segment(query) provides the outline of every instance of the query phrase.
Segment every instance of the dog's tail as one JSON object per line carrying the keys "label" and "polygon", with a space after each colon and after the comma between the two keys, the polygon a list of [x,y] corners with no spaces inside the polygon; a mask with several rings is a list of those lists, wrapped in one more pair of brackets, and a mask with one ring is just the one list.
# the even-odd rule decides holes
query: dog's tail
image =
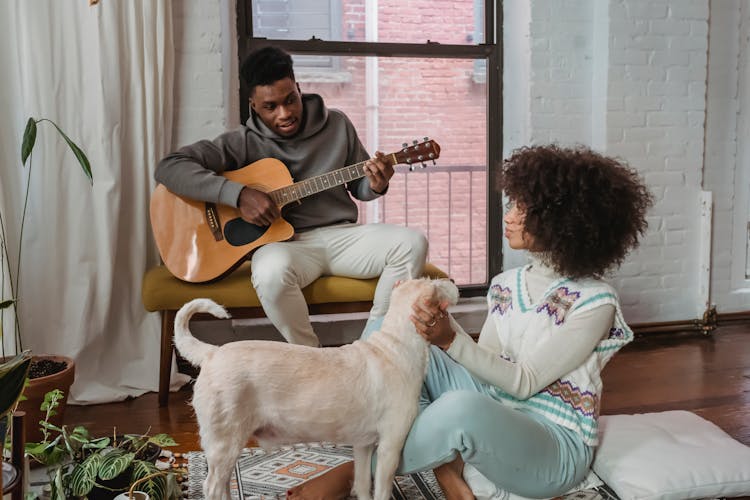
{"label": "dog's tail", "polygon": [[200,366],[209,354],[218,349],[218,346],[202,342],[193,336],[189,328],[189,322],[192,316],[197,313],[209,313],[218,318],[226,319],[230,317],[227,311],[221,306],[210,299],[203,298],[201,299],[195,299],[182,306],[175,316],[174,330],[175,334],[174,342],[177,349],[182,356],[194,366]]}

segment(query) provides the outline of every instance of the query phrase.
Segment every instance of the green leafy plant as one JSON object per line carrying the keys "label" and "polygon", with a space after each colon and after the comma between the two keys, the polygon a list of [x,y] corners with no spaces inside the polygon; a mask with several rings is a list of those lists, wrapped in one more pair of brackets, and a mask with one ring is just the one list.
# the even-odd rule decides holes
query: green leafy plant
{"label": "green leafy plant", "polygon": [[147,493],[154,500],[169,500],[181,498],[182,494],[177,481],[178,471],[162,471],[154,464],[162,448],[177,445],[168,434],[128,434],[120,437],[113,431],[113,437],[93,437],[85,427],[79,425],[70,430],[67,426],[57,427],[49,422],[63,396],[62,391],[55,390],[47,393],[41,409],[45,412],[45,419],[41,422],[43,441],[26,443],[25,453],[32,459],[48,467],[50,500],[65,500],[71,498],[91,498],[96,491],[103,492],[109,497],[128,490],[129,486],[137,482],[139,490]]}
{"label": "green leafy plant", "polygon": [[[31,362],[31,355],[29,351],[25,351],[5,362],[0,364],[0,443],[4,444],[6,448],[10,449],[10,435],[6,446],[6,437],[11,415],[15,408],[24,388]],[[3,447],[0,447],[1,454]]]}
{"label": "green leafy plant", "polygon": [[31,362],[31,355],[29,351],[25,351],[0,365],[0,417],[4,417],[13,410],[22,393]]}
{"label": "green leafy plant", "polygon": [[68,137],[57,124],[46,118],[36,119],[32,117],[27,120],[22,140],[21,151],[21,165],[27,168],[26,186],[17,246],[17,257],[16,262],[12,263],[8,249],[9,245],[2,210],[0,210],[0,259],[4,259],[7,266],[8,274],[7,280],[11,298],[5,298],[6,266],[0,265],[0,292],[4,295],[0,296],[0,345],[2,345],[2,355],[5,356],[5,347],[2,341],[3,335],[3,317],[6,309],[12,308],[14,316],[14,329],[16,352],[23,351],[23,342],[18,311],[18,303],[20,279],[23,236],[30,191],[33,153],[36,142],[39,123],[46,122],[51,124],[68,145],[88,179],[93,184],[92,170],[88,158],[81,148]]}

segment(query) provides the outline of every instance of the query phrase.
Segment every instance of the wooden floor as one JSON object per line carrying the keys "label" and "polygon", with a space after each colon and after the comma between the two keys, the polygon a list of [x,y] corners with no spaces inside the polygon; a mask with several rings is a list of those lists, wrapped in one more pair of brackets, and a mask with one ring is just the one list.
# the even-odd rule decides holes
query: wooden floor
{"label": "wooden floor", "polygon": [[[602,414],[647,412],[680,409],[690,410],[715,423],[736,439],[750,446],[750,325],[721,326],[709,336],[662,334],[638,338],[613,358],[604,371],[604,390]],[[114,426],[118,433],[164,432],[172,435],[179,444],[175,451],[200,450],[192,408],[188,404],[191,392],[188,387],[171,395],[169,407],[159,408],[154,393],[120,403],[86,406],[69,406],[65,415],[65,422],[70,425],[84,425],[97,435],[111,434]]]}

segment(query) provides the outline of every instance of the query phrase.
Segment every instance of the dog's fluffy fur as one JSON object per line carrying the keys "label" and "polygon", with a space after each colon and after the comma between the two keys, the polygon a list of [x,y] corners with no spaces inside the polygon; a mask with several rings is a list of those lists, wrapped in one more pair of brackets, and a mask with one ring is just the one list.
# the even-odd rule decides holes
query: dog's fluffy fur
{"label": "dog's fluffy fur", "polygon": [[415,330],[410,318],[412,304],[421,297],[432,296],[441,302],[456,303],[459,294],[456,286],[449,280],[416,279],[407,281],[394,288],[389,308],[380,330],[368,338],[338,348],[316,348],[269,341],[243,341],[226,344],[220,347],[201,342],[191,335],[188,322],[193,314],[207,312],[219,318],[230,317],[225,309],[209,299],[196,299],[184,305],[175,317],[175,345],[183,357],[201,369],[194,388],[193,404],[199,425],[201,441],[209,467],[204,489],[205,498],[228,500],[230,473],[243,447],[252,436],[265,448],[300,442],[326,441],[353,445],[355,474],[352,492],[362,499],[370,499],[371,474],[371,455],[377,443],[374,499],[387,500],[404,441],[418,410],[418,400],[428,358],[428,344]]}

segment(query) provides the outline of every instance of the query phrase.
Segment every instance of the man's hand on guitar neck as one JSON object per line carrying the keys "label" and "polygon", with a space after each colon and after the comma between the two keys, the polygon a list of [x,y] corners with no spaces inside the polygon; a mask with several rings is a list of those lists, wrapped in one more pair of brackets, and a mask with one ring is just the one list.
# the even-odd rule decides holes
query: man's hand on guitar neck
{"label": "man's hand on guitar neck", "polygon": [[276,219],[280,217],[280,211],[278,207],[267,194],[261,191],[247,187],[244,187],[240,193],[238,203],[238,209],[243,220],[259,226],[270,226]]}
{"label": "man's hand on guitar neck", "polygon": [[382,152],[377,151],[374,157],[366,162],[364,170],[369,181],[370,187],[376,194],[384,194],[389,184],[390,179],[394,173],[394,169],[391,163]]}

